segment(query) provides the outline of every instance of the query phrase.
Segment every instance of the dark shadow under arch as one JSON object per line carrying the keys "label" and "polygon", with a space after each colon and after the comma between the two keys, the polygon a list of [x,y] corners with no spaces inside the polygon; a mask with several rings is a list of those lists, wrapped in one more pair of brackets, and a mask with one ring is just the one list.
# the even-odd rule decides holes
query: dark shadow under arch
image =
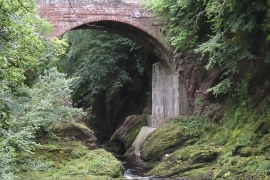
{"label": "dark shadow under arch", "polygon": [[172,61],[172,56],[164,46],[156,39],[152,36],[150,35],[146,32],[138,28],[126,23],[116,21],[108,20],[103,20],[101,21],[93,22],[86,24],[81,25],[71,30],[84,29],[92,29],[96,30],[112,32],[117,34],[128,38],[140,44],[154,54],[163,65],[168,73],[172,73],[172,65],[169,63],[174,61]]}

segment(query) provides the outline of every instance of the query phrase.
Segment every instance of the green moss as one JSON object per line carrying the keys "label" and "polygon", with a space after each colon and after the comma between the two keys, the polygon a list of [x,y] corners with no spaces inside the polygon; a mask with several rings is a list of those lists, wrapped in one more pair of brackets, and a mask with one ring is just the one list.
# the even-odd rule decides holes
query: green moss
{"label": "green moss", "polygon": [[165,176],[182,177],[184,176],[188,178],[198,176],[200,173],[200,176],[208,174],[207,176],[212,176],[212,172],[210,173],[206,170],[203,174],[202,172],[207,169],[211,170],[211,168],[209,168],[217,158],[220,152],[221,151],[213,146],[191,145],[182,148],[164,157],[160,163],[151,170],[150,170],[148,174],[150,175]]}
{"label": "green moss", "polygon": [[220,159],[217,164],[217,169],[214,176],[214,179],[263,179],[267,177],[269,173],[267,172],[270,171],[270,165],[269,161],[265,160],[265,157],[260,156],[246,157],[234,156],[236,157],[229,157],[225,159]]}
{"label": "green moss", "polygon": [[[147,116],[145,115],[132,115],[127,117],[123,125],[118,129],[115,132],[111,138],[107,148],[110,151],[114,152],[123,153],[131,148],[132,145],[140,131],[142,127],[147,125]],[[125,147],[119,150],[118,150],[120,145],[122,145],[124,146]]]}
{"label": "green moss", "polygon": [[93,135],[94,137],[94,132],[85,125],[85,124],[73,122],[60,122],[56,124],[55,124],[52,131],[58,136],[63,136],[67,137],[74,134],[74,130],[80,130],[84,133],[88,135]]}
{"label": "green moss", "polygon": [[127,149],[131,148],[133,142],[134,142],[142,127],[147,125],[147,120],[145,115],[143,116],[136,116],[138,117],[137,119],[132,125],[126,133],[121,137],[121,141],[124,145],[126,150],[129,150]]}
{"label": "green moss", "polygon": [[[230,104],[225,104],[226,115],[216,123],[211,123],[197,117],[193,118],[179,120],[175,119],[158,128],[147,140],[143,145],[142,152],[142,157],[147,160],[151,160],[147,163],[152,168],[149,172],[149,175],[158,176],[181,177],[189,179],[201,179],[205,178],[214,179],[269,179],[270,175],[270,165],[269,161],[270,157],[270,112],[260,115],[255,111],[243,106],[237,107]],[[153,160],[160,160],[160,162],[156,162]],[[164,154],[168,154],[166,158]]]}
{"label": "green moss", "polygon": [[[95,150],[91,150],[83,143],[73,138],[69,138],[71,132],[67,131],[67,137],[62,137],[65,133],[61,130],[70,130],[70,128],[62,128],[66,125],[59,125],[57,131],[59,136],[49,139],[40,140],[42,145],[36,147],[34,154],[30,156],[23,160],[17,175],[19,180],[44,179],[51,179],[70,180],[79,180],[83,179],[88,180],[95,179],[107,180],[116,178],[120,178],[123,174],[124,169],[122,165],[112,154],[100,149]],[[90,131],[80,126],[80,130],[83,128],[84,133],[91,133],[91,129]]]}
{"label": "green moss", "polygon": [[[68,142],[69,145],[61,143],[57,144],[43,145],[36,151],[35,155],[31,157],[31,161],[32,165],[28,168],[24,164],[23,168],[24,167],[18,175],[20,179],[34,179],[38,178],[55,179],[94,179],[98,177],[100,179],[110,179],[114,178],[121,177],[123,173],[123,168],[120,162],[114,158],[112,154],[105,151],[101,149],[95,150],[88,150],[88,148],[75,142]],[[37,168],[33,168],[34,163]]]}
{"label": "green moss", "polygon": [[148,160],[159,160],[170,148],[180,146],[180,145],[184,145],[185,141],[189,138],[183,132],[182,127],[177,123],[167,123],[152,133],[148,139],[144,142],[141,151],[141,155],[143,159]]}
{"label": "green moss", "polygon": [[199,137],[202,137],[205,131],[211,131],[211,130],[215,131],[212,124],[208,122],[206,122],[202,119],[198,118],[193,118],[191,119],[174,119],[169,122],[164,124],[150,135],[148,139],[144,142],[141,151],[141,157],[145,160],[160,160],[164,154],[172,152],[177,149],[181,147],[186,145],[193,144],[199,140]]}

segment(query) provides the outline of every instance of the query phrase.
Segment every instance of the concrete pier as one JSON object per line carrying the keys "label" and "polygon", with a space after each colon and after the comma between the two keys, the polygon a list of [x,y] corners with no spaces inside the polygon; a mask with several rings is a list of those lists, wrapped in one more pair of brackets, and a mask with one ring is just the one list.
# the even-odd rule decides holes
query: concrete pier
{"label": "concrete pier", "polygon": [[159,62],[153,65],[152,80],[152,115],[151,124],[148,125],[154,128],[158,127],[162,124],[164,120],[170,117],[175,117],[180,115],[184,115],[188,114],[188,101],[184,87],[181,81],[179,73],[168,73],[162,64]]}

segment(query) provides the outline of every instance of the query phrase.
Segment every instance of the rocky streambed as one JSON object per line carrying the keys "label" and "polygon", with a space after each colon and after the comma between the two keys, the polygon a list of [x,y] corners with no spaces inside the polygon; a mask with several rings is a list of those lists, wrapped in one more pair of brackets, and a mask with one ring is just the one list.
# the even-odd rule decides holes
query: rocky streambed
{"label": "rocky streambed", "polygon": [[56,125],[53,130],[56,136],[48,137],[40,137],[39,141],[40,145],[36,147],[35,152],[19,162],[20,166],[17,175],[19,179],[25,180],[41,178],[51,179],[80,180],[85,179],[89,180],[132,179],[166,180],[175,179],[263,179],[270,179],[270,158],[269,154],[270,150],[270,122],[268,116],[257,116],[255,113],[244,108],[239,108],[230,112],[216,123],[210,121],[203,117],[197,116],[170,118],[147,138],[140,148],[141,156],[142,161],[134,156],[134,149],[132,145],[140,128],[145,125],[146,119],[142,116],[132,116],[127,118],[125,124],[116,131],[107,147],[110,150],[120,149],[126,152],[124,156],[117,156],[118,160],[110,153],[102,149],[96,149],[95,145],[96,139],[93,132],[84,125],[76,123],[62,123]]}
{"label": "rocky streambed", "polygon": [[[270,129],[269,118],[264,116],[258,116],[256,113],[244,108],[237,108],[239,109],[228,110],[226,115],[216,122],[209,121],[207,118],[200,116],[178,117],[168,119],[166,122],[150,135],[142,145],[140,149],[142,162],[145,168],[142,175],[149,178],[154,177],[164,177],[172,179],[266,179],[270,179],[270,163],[269,158],[270,146],[269,135]],[[126,156],[134,156],[134,147],[126,145],[122,137],[131,140],[136,137],[128,135],[132,130],[132,125],[129,128],[125,127],[125,132],[120,129],[115,133],[121,132],[121,136],[116,134],[112,137],[114,142],[123,143],[128,150]],[[136,170],[132,169],[125,173],[129,173]],[[134,127],[138,128],[138,124]],[[258,119],[255,122],[254,118]]]}

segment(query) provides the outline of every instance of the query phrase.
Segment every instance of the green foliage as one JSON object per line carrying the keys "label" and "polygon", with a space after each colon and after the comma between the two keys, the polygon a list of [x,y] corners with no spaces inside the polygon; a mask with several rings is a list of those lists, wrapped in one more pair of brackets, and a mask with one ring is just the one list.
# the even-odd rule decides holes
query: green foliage
{"label": "green foliage", "polygon": [[131,77],[132,73],[138,72],[142,75],[144,72],[145,66],[143,59],[144,51],[142,51],[142,47],[127,39],[120,36],[104,32],[90,30],[76,31],[67,32],[64,36],[67,40],[67,42],[70,46],[66,55],[59,64],[60,69],[65,72],[70,76],[79,78],[73,84],[74,93],[78,96],[75,100],[80,99],[84,96],[84,102],[89,99],[95,94],[101,91],[105,91],[111,88],[111,97],[116,94],[119,93],[123,86],[128,87],[133,83]]}
{"label": "green foliage", "polygon": [[220,83],[213,87],[208,89],[207,92],[211,92],[216,96],[220,93],[225,93],[229,91],[230,89],[231,83],[230,79],[225,79],[220,82]]}
{"label": "green foliage", "polygon": [[151,10],[162,15],[161,20],[168,24],[164,28],[169,30],[168,38],[172,45],[178,50],[183,50],[187,48],[196,48],[195,52],[200,53],[202,57],[206,57],[208,60],[206,67],[208,70],[219,65],[222,69],[223,75],[219,83],[214,87],[210,89],[214,94],[225,93],[231,90],[232,77],[239,72],[239,66],[240,62],[254,60],[259,57],[265,57],[267,63],[269,58],[269,40],[270,14],[269,1],[257,0],[238,1],[228,0],[223,1],[215,0],[204,1],[190,0],[146,0],[145,5]]}
{"label": "green foliage", "polygon": [[51,129],[52,125],[59,121],[67,121],[74,120],[74,118],[84,115],[83,110],[71,107],[71,103],[70,96],[71,92],[70,87],[72,79],[66,79],[64,74],[57,72],[56,68],[45,71],[45,75],[40,77],[37,83],[32,88],[26,87],[24,89],[25,93],[29,98],[24,98],[12,99],[12,96],[7,96],[9,95],[2,96],[2,104],[11,111],[8,118],[9,118],[8,124],[2,124],[0,131],[1,136],[0,151],[1,162],[0,163],[1,170],[0,175],[2,178],[7,176],[15,170],[17,160],[26,154],[31,152],[33,147],[36,145],[33,138],[42,133],[51,133]]}
{"label": "green foliage", "polygon": [[246,106],[248,102],[250,99],[248,92],[248,89],[250,78],[251,77],[250,74],[247,74],[243,80],[239,83],[238,83],[234,93],[233,97],[235,97],[235,101],[242,106]]}
{"label": "green foliage", "polygon": [[[17,165],[21,163],[21,158],[32,152],[33,147],[36,146],[34,139],[38,133],[50,133],[50,129],[53,124],[60,120],[68,120],[84,114],[81,109],[75,109],[71,108],[70,93],[70,84],[72,80],[67,80],[64,75],[59,73],[54,68],[47,72],[45,76],[39,78],[37,84],[33,85],[35,79],[34,75],[37,76],[43,73],[45,66],[52,67],[59,58],[60,55],[64,53],[66,45],[64,41],[55,39],[51,41],[44,39],[52,30],[52,26],[45,20],[38,17],[36,10],[36,5],[34,0],[17,0],[13,1],[7,0],[0,0],[0,97],[0,169],[0,179],[15,179],[13,173],[17,171]],[[33,88],[26,87],[24,83],[27,78],[28,84],[32,84]],[[36,68],[41,60],[43,60],[40,67]],[[35,68],[38,71],[34,72]]]}
{"label": "green foliage", "polygon": [[180,50],[194,47],[197,43],[198,37],[197,31],[201,22],[201,18],[203,14],[203,2],[201,1],[193,0],[189,1],[185,0],[178,1],[172,0],[145,0],[145,4],[149,9],[162,14],[161,21],[168,22],[164,29],[169,29],[169,34],[168,39],[171,43],[176,49],[176,50]]}
{"label": "green foliage", "polygon": [[38,60],[38,65],[31,69],[27,69],[24,74],[26,79],[24,82],[26,85],[31,86],[35,83],[39,75],[42,75],[46,69],[51,68],[57,66],[58,63],[62,55],[63,56],[65,54],[67,46],[68,46],[65,40],[61,40],[56,38],[47,39],[45,38],[41,38],[41,41],[44,48],[42,52],[40,54]]}
{"label": "green foliage", "polygon": [[52,68],[45,72],[45,74],[39,78],[37,82],[33,87],[29,88],[26,87],[25,90],[28,95],[31,99],[31,101],[23,106],[23,110],[18,114],[18,121],[24,122],[26,126],[32,126],[40,129],[46,132],[50,132],[50,129],[54,123],[58,121],[73,120],[76,116],[80,116],[84,114],[82,109],[72,108],[72,102],[70,98],[72,92],[70,88],[71,84],[74,79],[66,79],[65,74],[57,72],[56,68]]}
{"label": "green foliage", "polygon": [[8,86],[10,82],[22,83],[25,78],[23,73],[28,69],[32,68],[39,62],[37,61],[39,54],[43,47],[40,40],[38,38],[34,33],[34,23],[31,19],[26,17],[32,15],[31,13],[35,13],[35,3],[33,0],[25,1],[21,1],[24,7],[17,1],[0,0],[0,28],[1,26],[0,35],[0,67],[1,71],[0,76],[0,81],[3,87]]}

